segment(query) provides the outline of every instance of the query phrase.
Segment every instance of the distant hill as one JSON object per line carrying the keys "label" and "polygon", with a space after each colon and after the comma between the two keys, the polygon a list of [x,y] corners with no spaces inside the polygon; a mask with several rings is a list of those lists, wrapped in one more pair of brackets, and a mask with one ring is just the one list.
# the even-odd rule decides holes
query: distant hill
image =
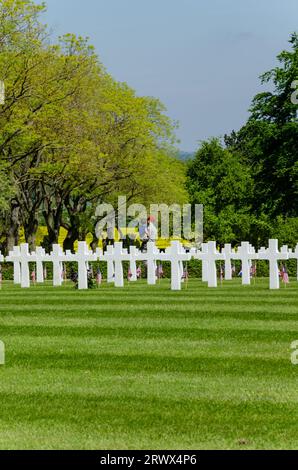
{"label": "distant hill", "polygon": [[190,152],[180,151],[179,156],[179,158],[183,161],[187,161],[193,158],[195,154],[195,152]]}

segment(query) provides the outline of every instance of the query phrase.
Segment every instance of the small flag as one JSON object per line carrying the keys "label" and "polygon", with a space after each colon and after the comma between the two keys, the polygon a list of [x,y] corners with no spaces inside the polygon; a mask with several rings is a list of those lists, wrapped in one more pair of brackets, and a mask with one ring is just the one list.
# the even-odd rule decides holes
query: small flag
{"label": "small flag", "polygon": [[140,266],[137,268],[136,275],[137,273],[137,279],[141,279],[142,274],[142,270]]}
{"label": "small flag", "polygon": [[189,274],[187,268],[185,268],[183,272],[182,279],[187,280],[189,279]]}
{"label": "small flag", "polygon": [[254,265],[251,266],[250,271],[250,275],[252,278],[256,276],[257,271],[257,267],[255,263]]}
{"label": "small flag", "polygon": [[220,282],[222,283],[224,279],[224,270],[221,264],[220,267]]}
{"label": "small flag", "polygon": [[36,282],[36,273],[34,269],[31,274],[31,278],[34,285]]}
{"label": "small flag", "polygon": [[99,286],[102,282],[102,274],[100,269],[98,269],[96,277],[96,281]]}
{"label": "small flag", "polygon": [[158,279],[161,279],[163,277],[164,273],[163,269],[162,264],[159,264],[156,271],[156,275]]}
{"label": "small flag", "polygon": [[67,281],[67,271],[66,266],[64,263],[63,266],[62,277],[64,281]]}
{"label": "small flag", "polygon": [[281,277],[284,284],[289,284],[290,280],[289,282],[289,276],[285,265],[283,265],[282,268],[281,273]]}
{"label": "small flag", "polygon": [[129,267],[128,272],[128,276],[127,277],[129,282],[131,280],[133,276],[132,273],[131,269]]}

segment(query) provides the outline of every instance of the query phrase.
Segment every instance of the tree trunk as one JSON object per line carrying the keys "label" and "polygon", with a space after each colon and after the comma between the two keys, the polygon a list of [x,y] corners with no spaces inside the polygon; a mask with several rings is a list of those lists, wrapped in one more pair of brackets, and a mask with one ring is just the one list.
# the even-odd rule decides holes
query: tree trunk
{"label": "tree trunk", "polygon": [[64,226],[68,231],[67,235],[64,241],[63,248],[65,251],[68,250],[74,251],[74,243],[79,240],[81,231],[80,227],[81,223],[80,216],[86,209],[86,201],[79,198],[72,200],[68,197],[64,201],[66,209],[67,209],[69,217],[69,223]]}
{"label": "tree trunk", "polygon": [[64,241],[63,246],[64,251],[69,250],[74,251],[74,244],[79,238],[79,223],[75,225],[72,219],[70,228],[68,230],[67,235]]}
{"label": "tree trunk", "polygon": [[44,210],[43,214],[47,228],[48,233],[45,237],[42,244],[43,248],[48,252],[50,252],[52,248],[53,244],[58,243],[59,235],[62,222],[62,208],[64,207],[60,203],[56,209],[51,209],[48,204],[48,207]]}
{"label": "tree trunk", "polygon": [[96,236],[97,235],[93,234],[93,239],[90,245],[90,249],[91,248],[93,252],[95,252],[98,246],[99,240]]}
{"label": "tree trunk", "polygon": [[8,220],[8,228],[6,236],[6,252],[9,253],[9,251],[13,250],[14,246],[18,245],[19,241],[20,218],[20,208],[18,203],[15,199],[11,204],[10,212],[10,216]]}
{"label": "tree trunk", "polygon": [[26,242],[29,244],[29,250],[33,252],[36,248],[36,236],[38,228],[38,221],[34,215],[28,220],[28,221],[24,223],[24,229]]}

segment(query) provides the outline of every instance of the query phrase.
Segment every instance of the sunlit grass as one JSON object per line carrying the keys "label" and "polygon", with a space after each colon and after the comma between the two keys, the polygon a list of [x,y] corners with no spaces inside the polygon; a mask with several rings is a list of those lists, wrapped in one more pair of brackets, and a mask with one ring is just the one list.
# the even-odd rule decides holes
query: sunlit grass
{"label": "sunlit grass", "polygon": [[0,367],[0,449],[113,449],[298,448],[298,367],[290,363],[290,343],[298,338],[298,283],[294,281],[287,288],[269,292],[267,280],[258,280],[255,286],[242,287],[238,279],[215,289],[209,289],[199,281],[193,280],[179,292],[170,292],[168,280],[150,288],[142,282],[128,285],[121,291],[106,285],[94,291],[78,292],[69,285],[57,289],[49,285],[23,290],[6,282],[0,292],[0,338],[6,345],[6,365]]}

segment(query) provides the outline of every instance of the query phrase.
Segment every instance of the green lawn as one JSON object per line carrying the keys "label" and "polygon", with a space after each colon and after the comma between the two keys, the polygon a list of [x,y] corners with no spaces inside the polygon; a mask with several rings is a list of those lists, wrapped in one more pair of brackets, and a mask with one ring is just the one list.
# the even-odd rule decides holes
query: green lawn
{"label": "green lawn", "polygon": [[239,279],[213,290],[195,280],[190,281],[188,289],[180,292],[170,292],[168,280],[151,288],[140,282],[118,290],[111,286],[104,286],[97,291],[79,292],[68,286],[61,288],[38,286],[25,291],[6,283],[0,292],[0,338],[6,344],[6,365],[0,367],[0,449],[150,449],[287,448],[298,449],[298,367],[290,363],[290,343],[298,338],[298,283],[294,281],[286,288],[270,292],[267,280],[258,280],[256,286],[241,287]]}

